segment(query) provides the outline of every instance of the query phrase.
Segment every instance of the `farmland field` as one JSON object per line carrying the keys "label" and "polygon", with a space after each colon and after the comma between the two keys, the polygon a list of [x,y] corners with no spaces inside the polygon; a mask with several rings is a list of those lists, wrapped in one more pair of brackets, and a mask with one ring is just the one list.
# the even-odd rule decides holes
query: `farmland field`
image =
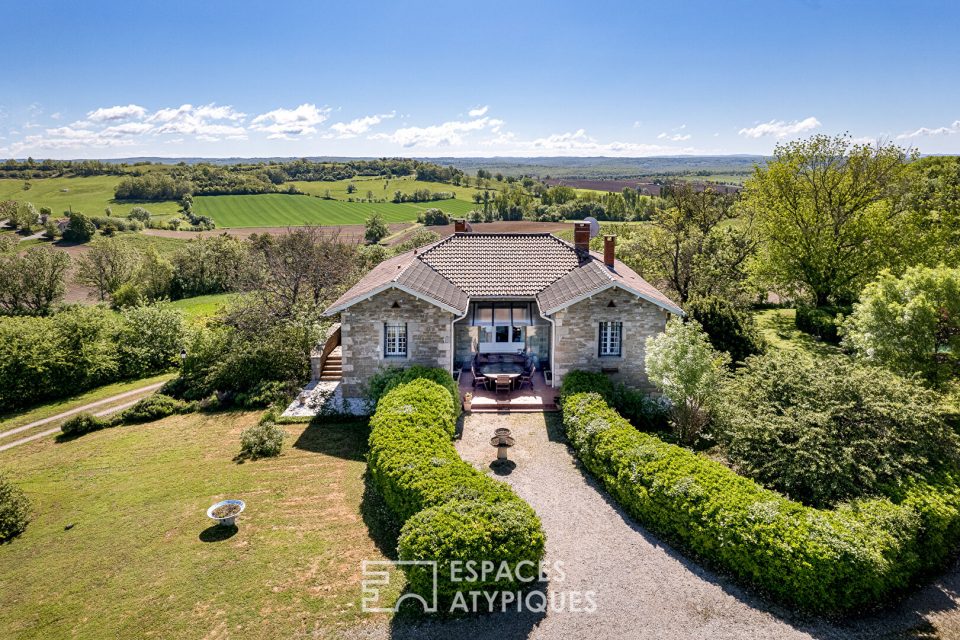
{"label": "farmland field", "polygon": [[113,215],[119,217],[125,217],[134,206],[143,206],[156,215],[175,214],[179,208],[176,202],[152,202],[141,205],[130,202],[114,202],[114,189],[123,176],[96,176],[92,177],[33,179],[29,190],[23,190],[24,181],[20,179],[0,179],[0,200],[30,201],[38,207],[49,207],[55,216],[59,216],[65,211],[70,210],[82,212],[91,215],[103,215],[105,208],[110,207]]}
{"label": "farmland field", "polygon": [[406,222],[415,221],[420,209],[411,204],[342,202],[337,200],[326,200],[303,195],[265,194],[261,195],[242,195],[202,196],[194,199],[195,212],[214,218],[219,228],[270,227],[294,226],[311,224],[324,225],[338,225],[361,224],[374,213],[382,214],[386,222]]}

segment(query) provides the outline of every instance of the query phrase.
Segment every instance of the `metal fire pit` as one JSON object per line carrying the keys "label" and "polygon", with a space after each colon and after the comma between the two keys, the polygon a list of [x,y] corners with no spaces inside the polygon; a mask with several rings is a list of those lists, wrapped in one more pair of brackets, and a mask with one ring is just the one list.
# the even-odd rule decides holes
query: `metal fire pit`
{"label": "metal fire pit", "polygon": [[516,443],[510,434],[510,430],[505,428],[500,428],[495,430],[495,434],[493,438],[491,438],[491,445],[497,448],[497,461],[504,461],[508,459],[507,450]]}

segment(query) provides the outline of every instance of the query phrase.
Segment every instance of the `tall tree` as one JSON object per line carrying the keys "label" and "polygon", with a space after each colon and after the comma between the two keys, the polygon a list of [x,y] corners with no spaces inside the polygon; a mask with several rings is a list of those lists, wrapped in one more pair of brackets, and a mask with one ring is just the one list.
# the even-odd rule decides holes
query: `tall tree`
{"label": "tall tree", "polygon": [[911,158],[905,150],[892,144],[855,144],[848,134],[834,137],[819,135],[809,139],[776,145],[773,158],[765,167],[758,166],[746,185],[744,203],[755,214],[764,247],[760,264],[763,273],[772,282],[795,294],[808,297],[818,306],[852,301],[866,283],[883,268],[898,266],[903,256],[914,250],[917,236],[912,230],[905,204],[908,184],[907,165]]}
{"label": "tall tree", "polygon": [[62,299],[65,293],[65,276],[70,263],[70,257],[64,252],[45,247],[33,247],[21,255],[14,253],[7,253],[0,255],[0,273],[5,274],[0,280],[0,310],[7,314],[16,315],[47,315],[58,301]]}
{"label": "tall tree", "polygon": [[132,281],[140,264],[140,253],[120,238],[103,238],[91,245],[89,250],[78,259],[76,278],[77,282],[94,288],[100,301],[106,301],[109,296],[123,285]]}
{"label": "tall tree", "polygon": [[744,284],[747,279],[747,261],[755,252],[757,244],[750,215],[744,216],[734,224],[728,222],[735,217],[734,196],[709,189],[697,190],[688,183],[682,182],[671,186],[666,190],[671,206],[654,212],[650,226],[627,238],[622,253],[624,260],[647,278],[663,286],[683,305],[692,299],[713,296],[736,299],[745,297]]}

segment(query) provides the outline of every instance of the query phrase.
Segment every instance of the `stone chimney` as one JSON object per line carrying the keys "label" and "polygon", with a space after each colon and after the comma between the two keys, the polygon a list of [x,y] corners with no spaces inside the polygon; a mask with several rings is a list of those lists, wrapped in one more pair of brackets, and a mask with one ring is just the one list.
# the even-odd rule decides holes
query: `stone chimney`
{"label": "stone chimney", "polygon": [[590,223],[586,222],[576,222],[574,225],[574,245],[577,250],[583,252],[589,252],[590,236]]}
{"label": "stone chimney", "polygon": [[604,235],[604,262],[607,267],[614,268],[616,239],[616,235]]}
{"label": "stone chimney", "polygon": [[467,233],[469,229],[466,219],[455,219],[454,221],[455,229],[455,233]]}

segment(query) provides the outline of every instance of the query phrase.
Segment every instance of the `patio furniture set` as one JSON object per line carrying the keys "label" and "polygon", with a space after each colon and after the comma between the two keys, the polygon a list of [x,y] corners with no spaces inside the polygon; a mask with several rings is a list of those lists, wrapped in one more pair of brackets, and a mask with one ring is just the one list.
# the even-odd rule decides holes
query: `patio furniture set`
{"label": "patio furniture set", "polygon": [[498,393],[522,389],[526,385],[533,389],[533,376],[537,365],[532,357],[520,354],[478,354],[471,363],[471,372],[473,376],[473,388],[481,387]]}

